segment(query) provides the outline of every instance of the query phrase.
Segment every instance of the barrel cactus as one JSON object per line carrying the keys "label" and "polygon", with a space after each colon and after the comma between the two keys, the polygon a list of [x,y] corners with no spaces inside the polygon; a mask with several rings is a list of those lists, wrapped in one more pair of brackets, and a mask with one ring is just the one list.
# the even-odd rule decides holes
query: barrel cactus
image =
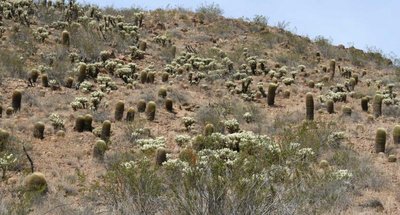
{"label": "barrel cactus", "polygon": [[342,111],[343,115],[347,116],[351,116],[352,111],[351,107],[347,106],[344,106],[342,109]]}
{"label": "barrel cactus", "polygon": [[137,104],[137,108],[139,113],[145,112],[146,108],[146,104],[145,100],[141,99],[142,100],[139,100]]}
{"label": "barrel cactus", "polygon": [[22,95],[21,91],[19,91],[17,90],[13,92],[12,97],[12,107],[15,112],[19,111],[21,109],[21,105]]}
{"label": "barrel cactus", "polygon": [[111,133],[111,122],[108,120],[107,120],[103,122],[102,127],[101,134],[101,138],[102,140],[107,141],[110,139]]}
{"label": "barrel cactus", "polygon": [[88,131],[91,132],[93,128],[92,125],[93,119],[92,115],[88,114],[87,113],[84,117],[84,131]]}
{"label": "barrel cactus", "polygon": [[146,109],[146,115],[148,120],[150,121],[154,121],[155,117],[156,109],[156,103],[152,101],[151,101],[149,102],[148,103]]}
{"label": "barrel cactus", "polygon": [[381,128],[379,128],[378,130],[377,128],[375,143],[375,151],[376,153],[385,152],[386,138],[386,133],[385,129]]}
{"label": "barrel cactus", "polygon": [[396,125],[393,130],[393,140],[394,144],[400,144],[400,125]]}
{"label": "barrel cactus", "polygon": [[83,132],[85,127],[84,126],[85,120],[83,116],[78,116],[75,121],[75,130],[78,132]]}
{"label": "barrel cactus", "polygon": [[327,110],[329,114],[333,114],[334,112],[334,102],[332,100],[328,100],[327,103]]}
{"label": "barrel cactus", "polygon": [[94,146],[93,151],[93,156],[98,159],[101,160],[105,159],[104,158],[105,153],[108,147],[107,146],[106,142],[102,140],[98,140]]}
{"label": "barrel cactus", "polygon": [[313,95],[311,93],[307,93],[306,98],[306,119],[309,120],[314,120],[314,102]]}
{"label": "barrel cactus", "polygon": [[48,76],[45,74],[44,73],[41,77],[42,85],[44,87],[49,87],[49,83]]}
{"label": "barrel cactus", "polygon": [[164,148],[161,148],[157,149],[155,157],[155,163],[160,166],[163,165],[161,164],[167,161],[167,154],[165,149]]}
{"label": "barrel cactus", "polygon": [[213,124],[206,124],[206,126],[204,128],[204,135],[206,136],[210,136],[213,132],[214,134],[214,128]]}
{"label": "barrel cactus", "polygon": [[36,138],[40,139],[44,139],[44,133],[45,127],[44,123],[40,122],[36,122],[38,123],[35,123],[33,130],[33,136]]}
{"label": "barrel cactus", "polygon": [[167,111],[172,112],[173,112],[173,100],[171,98],[167,98],[165,101],[165,107]]}
{"label": "barrel cactus", "polygon": [[368,112],[368,105],[369,99],[367,97],[363,97],[361,100],[361,105],[362,109],[364,112]]}
{"label": "barrel cactus", "polygon": [[24,180],[24,186],[27,192],[28,191],[35,192],[44,193],[49,189],[47,189],[48,187],[47,182],[43,173],[37,172],[35,172],[27,176],[26,177]]}
{"label": "barrel cactus", "polygon": [[66,46],[69,46],[70,44],[70,33],[68,31],[64,30],[62,33],[61,38],[61,43]]}
{"label": "barrel cactus", "polygon": [[125,105],[123,101],[118,101],[116,105],[115,110],[114,117],[116,121],[121,121],[123,118],[124,113]]}
{"label": "barrel cactus", "polygon": [[129,108],[126,115],[126,121],[130,122],[134,121],[135,115],[135,109],[133,108]]}
{"label": "barrel cactus", "polygon": [[276,92],[278,86],[276,85],[277,84],[271,83],[268,88],[267,102],[269,106],[273,106],[275,102],[275,98]]}
{"label": "barrel cactus", "polygon": [[376,94],[374,98],[373,105],[373,112],[375,117],[378,117],[382,115],[382,104],[383,98],[380,94]]}

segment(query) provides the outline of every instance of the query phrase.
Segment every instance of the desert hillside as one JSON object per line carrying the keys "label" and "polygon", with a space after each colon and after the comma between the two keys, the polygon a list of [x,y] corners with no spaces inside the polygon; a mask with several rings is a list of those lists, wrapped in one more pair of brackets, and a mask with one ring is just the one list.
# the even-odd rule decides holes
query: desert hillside
{"label": "desert hillside", "polygon": [[400,68],[380,53],[360,50],[353,47],[334,46],[324,37],[313,39],[296,35],[285,29],[285,24],[269,27],[264,16],[259,16],[252,20],[224,18],[215,5],[204,5],[193,12],[180,8],[164,10],[116,9],[59,1],[1,0],[0,6],[0,165],[2,172],[0,183],[0,214],[262,214],[400,214],[398,189],[400,182],[399,164],[400,124],[398,120],[400,112],[399,88]]}

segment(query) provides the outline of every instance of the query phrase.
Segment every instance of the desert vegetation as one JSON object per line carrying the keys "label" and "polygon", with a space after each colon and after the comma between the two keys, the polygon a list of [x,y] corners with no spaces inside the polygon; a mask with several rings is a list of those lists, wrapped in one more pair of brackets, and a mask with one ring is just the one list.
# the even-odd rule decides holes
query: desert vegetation
{"label": "desert vegetation", "polygon": [[204,4],[194,11],[179,8],[148,11],[137,8],[128,9],[100,8],[94,5],[81,5],[74,1],[20,1],[2,0],[0,5],[0,165],[2,172],[0,191],[0,214],[341,214],[374,213],[397,214],[399,198],[397,190],[399,183],[398,162],[400,138],[398,84],[400,68],[396,60],[387,58],[377,50],[362,51],[353,47],[335,46],[323,37],[312,39],[287,31],[288,22],[281,22],[276,26],[270,26],[266,17],[259,15],[252,19],[229,19],[222,16],[223,10],[215,4]]}

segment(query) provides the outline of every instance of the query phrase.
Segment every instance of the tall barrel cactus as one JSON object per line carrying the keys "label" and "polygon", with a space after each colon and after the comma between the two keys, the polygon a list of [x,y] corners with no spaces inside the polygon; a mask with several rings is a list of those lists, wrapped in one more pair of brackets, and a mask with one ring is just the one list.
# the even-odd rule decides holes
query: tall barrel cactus
{"label": "tall barrel cactus", "polygon": [[148,120],[150,121],[154,121],[155,117],[156,109],[156,103],[152,101],[151,101],[149,102],[148,103],[146,109],[146,115]]}
{"label": "tall barrel cactus", "polygon": [[16,113],[18,111],[21,109],[21,105],[22,95],[21,91],[20,91],[16,90],[18,91],[14,91],[12,95],[12,107]]}
{"label": "tall barrel cactus", "polygon": [[167,98],[165,101],[165,107],[167,111],[172,112],[173,112],[173,100],[171,98]]}
{"label": "tall barrel cactus", "polygon": [[118,101],[120,102],[117,102],[115,109],[114,117],[116,121],[121,121],[123,119],[124,109],[125,109],[124,107],[125,105],[123,101]]}
{"label": "tall barrel cactus", "polygon": [[307,93],[306,98],[306,119],[309,120],[314,120],[314,102],[313,95],[311,93]]}
{"label": "tall barrel cactus", "polygon": [[271,83],[268,88],[267,102],[269,106],[273,106],[275,102],[275,98],[277,87],[277,85],[273,83]]}
{"label": "tall barrel cactus", "polygon": [[142,100],[139,100],[137,104],[137,108],[139,113],[145,112],[146,108],[146,104],[145,100],[141,99]]}
{"label": "tall barrel cactus", "polygon": [[378,117],[382,115],[382,102],[383,98],[380,94],[376,94],[374,98],[373,105],[373,112],[375,117]]}
{"label": "tall barrel cactus", "polygon": [[91,132],[93,128],[92,125],[93,119],[92,115],[88,114],[87,113],[84,117],[84,131],[88,131]]}
{"label": "tall barrel cactus", "polygon": [[334,112],[334,102],[332,100],[328,100],[327,103],[327,110],[329,114],[333,114]]}
{"label": "tall barrel cactus", "polygon": [[110,139],[111,133],[111,122],[108,120],[107,120],[103,122],[102,127],[101,134],[101,138],[102,140],[107,141]]}
{"label": "tall barrel cactus", "polygon": [[78,116],[75,121],[75,130],[78,132],[83,132],[84,130],[84,126],[85,120],[83,116]]}
{"label": "tall barrel cactus", "polygon": [[165,149],[163,148],[159,148],[158,150],[157,148],[155,159],[156,164],[160,166],[163,165],[161,164],[167,161],[167,154]]}
{"label": "tall barrel cactus", "polygon": [[361,100],[361,105],[362,109],[364,112],[368,112],[368,105],[369,99],[367,97],[363,97]]}
{"label": "tall barrel cactus", "polygon": [[63,45],[68,46],[70,45],[70,33],[68,31],[64,30],[62,33],[61,37],[61,41]]}
{"label": "tall barrel cactus", "polygon": [[381,128],[378,128],[376,133],[375,146],[375,151],[376,153],[385,152],[386,138],[386,133],[385,129]]}
{"label": "tall barrel cactus", "polygon": [[335,75],[336,65],[336,61],[333,59],[332,59],[329,64],[329,70],[331,73],[331,79],[332,81]]}
{"label": "tall barrel cactus", "polygon": [[393,140],[394,144],[400,144],[400,125],[396,125],[393,130]]}
{"label": "tall barrel cactus", "polygon": [[126,121],[130,122],[134,121],[135,115],[135,109],[133,108],[129,108],[126,115]]}

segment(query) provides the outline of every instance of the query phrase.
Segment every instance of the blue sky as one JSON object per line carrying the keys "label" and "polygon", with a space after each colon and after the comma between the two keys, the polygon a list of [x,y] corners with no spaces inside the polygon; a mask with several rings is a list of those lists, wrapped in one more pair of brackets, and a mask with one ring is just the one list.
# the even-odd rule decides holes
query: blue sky
{"label": "blue sky", "polygon": [[342,44],[346,46],[353,45],[358,48],[365,50],[368,47],[375,47],[387,54],[395,54],[398,58],[400,55],[400,0],[384,0],[380,1],[374,0],[249,0],[245,1],[233,0],[216,0],[212,1],[196,0],[127,0],[113,1],[91,0],[79,1],[81,2],[92,3],[101,6],[128,7],[137,6],[146,9],[152,9],[179,6],[190,9],[195,9],[200,5],[214,3],[218,4],[224,12],[224,16],[236,18],[239,17],[245,17],[252,18],[256,15],[263,15],[269,18],[269,23],[274,26],[280,21],[285,21],[290,23],[289,28],[295,33],[308,36],[311,38],[321,35],[332,40],[334,44]]}

